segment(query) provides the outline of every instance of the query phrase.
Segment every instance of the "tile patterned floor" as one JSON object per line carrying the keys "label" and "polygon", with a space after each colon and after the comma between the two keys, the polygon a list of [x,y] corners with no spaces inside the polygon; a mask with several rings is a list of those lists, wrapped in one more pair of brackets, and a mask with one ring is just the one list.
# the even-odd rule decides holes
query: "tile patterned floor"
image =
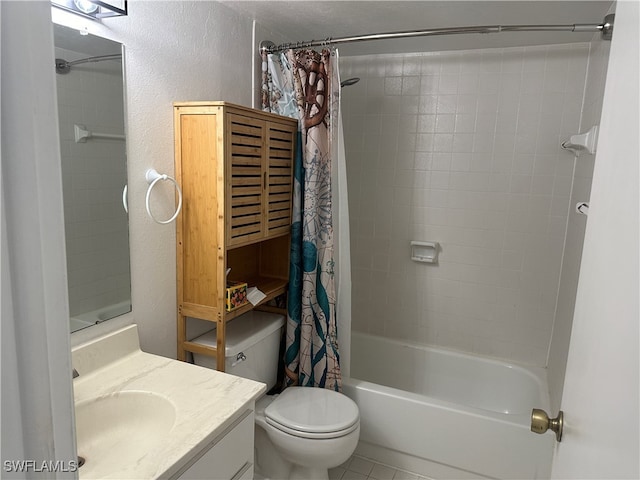
{"label": "tile patterned floor", "polygon": [[354,455],[346,462],[338,467],[329,470],[329,480],[428,480],[427,478],[416,474],[385,465]]}

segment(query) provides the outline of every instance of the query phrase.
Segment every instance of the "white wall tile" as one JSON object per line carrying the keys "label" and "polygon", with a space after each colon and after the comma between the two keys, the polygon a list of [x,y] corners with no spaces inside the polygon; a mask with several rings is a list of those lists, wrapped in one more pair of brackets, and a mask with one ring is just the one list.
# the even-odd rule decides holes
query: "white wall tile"
{"label": "white wall tile", "polygon": [[[569,198],[572,189],[573,161],[559,146],[564,134],[579,130],[582,97],[572,92],[583,92],[589,45],[560,45],[471,51],[341,58],[351,75],[363,77],[375,108],[352,98],[347,90],[343,96],[349,189],[358,189],[361,195],[351,195],[351,230],[355,239],[353,284],[362,283],[370,288],[354,288],[354,297],[361,294],[368,300],[354,299],[354,329],[403,338],[545,366],[553,322]],[[429,240],[441,243],[440,262],[436,265],[417,264],[409,260],[409,240]],[[384,167],[364,160],[364,156],[375,156],[377,152],[384,152]],[[364,114],[370,117],[365,123],[372,131],[357,124]],[[369,149],[365,154],[360,138],[364,136]]]}
{"label": "white wall tile", "polygon": [[[552,339],[548,356],[548,374],[552,409],[558,409],[561,402],[561,396],[572,324],[575,301],[586,221],[586,217],[577,214],[573,208],[578,201],[588,201],[593,171],[594,155],[583,154],[572,162],[572,155],[561,157],[562,165],[556,170],[564,175],[574,166],[574,170],[569,173],[572,177],[572,190],[567,190],[566,177],[556,177],[551,209],[552,215],[549,222],[549,234],[564,239],[564,252],[556,305]],[[568,64],[567,83],[567,92],[572,81],[586,76],[586,85],[584,91],[584,100],[581,112],[570,104],[566,106],[562,122],[562,136],[584,131],[599,123],[609,53],[610,43],[597,38],[590,45],[574,47],[575,55]],[[589,57],[588,68],[578,59],[585,51]],[[580,119],[579,129],[572,128],[576,118]],[[568,96],[580,94],[577,90],[569,92]],[[548,305],[549,294],[545,292],[545,300]]]}

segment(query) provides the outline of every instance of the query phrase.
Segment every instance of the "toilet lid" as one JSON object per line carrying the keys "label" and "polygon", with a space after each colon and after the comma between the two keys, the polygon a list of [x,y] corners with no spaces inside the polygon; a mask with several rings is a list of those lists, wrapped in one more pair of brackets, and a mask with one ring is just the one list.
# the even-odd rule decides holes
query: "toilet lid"
{"label": "toilet lid", "polygon": [[357,405],[348,397],[340,393],[322,388],[300,387],[288,387],[271,404],[266,407],[264,414],[270,425],[276,423],[284,427],[285,431],[316,434],[339,432],[352,429],[359,420],[359,411]]}

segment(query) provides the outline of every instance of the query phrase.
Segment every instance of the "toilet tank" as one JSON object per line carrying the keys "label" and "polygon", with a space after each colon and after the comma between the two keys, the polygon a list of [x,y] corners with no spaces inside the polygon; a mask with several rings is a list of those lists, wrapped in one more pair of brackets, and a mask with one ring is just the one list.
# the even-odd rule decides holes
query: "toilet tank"
{"label": "toilet tank", "polygon": [[[275,385],[277,380],[278,360],[281,335],[285,320],[284,315],[258,311],[251,311],[230,321],[226,326],[225,372],[234,375],[262,382],[267,384],[267,392]],[[216,347],[216,330],[215,328],[192,340],[193,342],[209,346]],[[216,369],[217,362],[215,357],[194,353],[194,363],[201,366]]]}

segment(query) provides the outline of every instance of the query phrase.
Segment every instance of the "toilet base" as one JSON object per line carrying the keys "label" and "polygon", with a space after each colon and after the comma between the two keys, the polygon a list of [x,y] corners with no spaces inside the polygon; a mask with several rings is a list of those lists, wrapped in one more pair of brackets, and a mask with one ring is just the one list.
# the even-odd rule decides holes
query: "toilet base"
{"label": "toilet base", "polygon": [[274,480],[289,479],[293,465],[282,457],[268,437],[266,431],[261,427],[255,424],[254,447],[254,471],[256,478],[260,478]]}
{"label": "toilet base", "polygon": [[[255,471],[261,476],[267,479],[278,480],[288,479],[295,480],[328,480],[328,469],[335,467],[345,462],[355,450],[359,436],[359,427],[348,435],[334,439],[330,442],[326,440],[312,440],[308,443],[306,448],[299,448],[304,439],[287,435],[273,429],[267,431],[264,427],[268,427],[263,417],[257,416],[255,430]],[[297,451],[293,449],[294,445],[298,447]]]}
{"label": "toilet base", "polygon": [[328,471],[326,468],[306,467],[294,464],[282,457],[268,437],[264,429],[256,425],[255,430],[254,478],[265,480],[328,480]]}
{"label": "toilet base", "polygon": [[298,465],[293,465],[289,478],[291,480],[328,480],[328,470],[324,468],[305,467]]}

